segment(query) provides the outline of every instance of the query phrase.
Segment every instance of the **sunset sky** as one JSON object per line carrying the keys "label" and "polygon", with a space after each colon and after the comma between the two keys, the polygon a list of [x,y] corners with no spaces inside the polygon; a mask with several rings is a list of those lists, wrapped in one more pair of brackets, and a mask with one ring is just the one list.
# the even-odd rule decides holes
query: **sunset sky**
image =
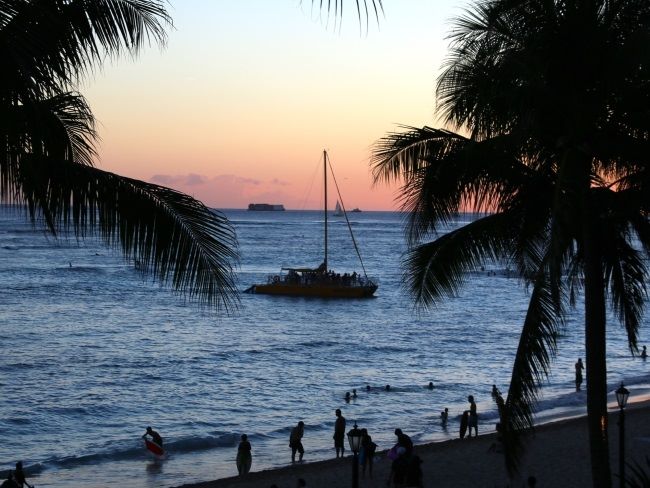
{"label": "sunset sky", "polygon": [[174,22],[165,48],[149,47],[135,60],[125,57],[112,62],[81,87],[99,121],[100,145],[100,168],[127,176],[170,186],[195,196],[213,208],[245,208],[248,203],[283,203],[287,209],[312,209],[321,206],[321,172],[317,171],[323,148],[328,150],[347,208],[359,207],[365,210],[395,210],[395,187],[372,187],[369,159],[372,144],[388,132],[398,129],[397,124],[435,125],[434,83],[447,50],[451,17],[461,14],[466,2],[446,0],[384,0],[384,13],[378,24],[370,18],[368,29],[359,26],[354,0],[346,0],[341,28],[306,0],[242,0],[170,0],[169,10]]}

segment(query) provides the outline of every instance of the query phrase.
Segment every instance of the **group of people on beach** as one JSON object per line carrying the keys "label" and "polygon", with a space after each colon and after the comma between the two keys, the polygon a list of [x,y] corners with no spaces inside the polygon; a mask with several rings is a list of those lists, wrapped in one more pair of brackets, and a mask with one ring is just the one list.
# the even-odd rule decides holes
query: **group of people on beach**
{"label": "group of people on beach", "polygon": [[[413,441],[398,427],[394,432],[397,438],[397,442],[388,452],[387,456],[391,461],[391,470],[388,484],[394,484],[399,487],[404,483],[408,486],[418,487],[422,486],[422,472],[421,468],[422,460],[414,454]],[[371,478],[377,445],[372,439],[366,428],[361,428],[361,445],[358,454],[358,461],[361,468],[362,477],[366,477],[366,471]],[[305,425],[303,421],[299,421],[291,430],[289,438],[289,446],[291,450],[291,463],[302,462],[305,451],[302,442],[305,431]],[[335,416],[333,437],[335,454],[336,458],[343,458],[345,451],[345,439],[347,422],[340,409],[335,409]],[[465,429],[469,429],[469,437],[478,435],[478,418],[477,407],[474,397],[468,395],[469,409],[463,412],[463,416],[466,420],[464,427],[461,419],[461,438],[465,438]],[[240,476],[249,473],[251,462],[251,446],[247,439],[246,434],[242,434],[238,448],[237,459],[237,468]],[[446,407],[441,413],[442,424],[446,426],[450,410]],[[493,395],[501,395],[493,384]],[[353,390],[355,398],[357,390]]]}

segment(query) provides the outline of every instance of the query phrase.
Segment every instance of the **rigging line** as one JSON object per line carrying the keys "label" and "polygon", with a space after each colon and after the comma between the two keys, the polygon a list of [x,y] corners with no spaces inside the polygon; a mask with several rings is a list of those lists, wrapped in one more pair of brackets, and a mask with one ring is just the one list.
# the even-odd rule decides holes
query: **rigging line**
{"label": "rigging line", "polygon": [[319,169],[321,168],[320,163],[320,158],[314,166],[314,168],[309,186],[306,193],[305,192],[304,197],[302,201],[302,206],[299,210],[306,210],[307,201],[310,195]]}
{"label": "rigging line", "polygon": [[365,278],[368,279],[367,273],[355,238],[348,217],[338,184],[338,183],[334,174],[330,158],[328,158],[329,167],[332,178],[334,182],[344,215],[356,253],[359,259]]}

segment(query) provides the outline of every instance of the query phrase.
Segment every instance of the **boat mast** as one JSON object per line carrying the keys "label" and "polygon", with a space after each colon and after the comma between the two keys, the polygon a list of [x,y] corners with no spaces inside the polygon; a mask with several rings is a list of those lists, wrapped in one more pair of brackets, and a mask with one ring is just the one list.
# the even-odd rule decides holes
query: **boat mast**
{"label": "boat mast", "polygon": [[323,150],[324,180],[324,263],[325,273],[328,269],[328,230],[327,207],[327,155],[326,150]]}

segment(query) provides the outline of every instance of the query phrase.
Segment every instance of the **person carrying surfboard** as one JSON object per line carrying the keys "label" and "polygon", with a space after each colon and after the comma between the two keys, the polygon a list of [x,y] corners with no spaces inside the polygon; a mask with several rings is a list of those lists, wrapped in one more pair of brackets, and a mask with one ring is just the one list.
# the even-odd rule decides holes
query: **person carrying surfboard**
{"label": "person carrying surfboard", "polygon": [[163,440],[159,433],[152,429],[152,427],[148,426],[145,433],[141,438],[146,439],[148,435],[151,436],[152,440],[161,447],[163,447]]}
{"label": "person carrying surfboard", "polygon": [[15,469],[11,476],[13,483],[20,488],[26,486],[29,488],[33,488],[33,486],[26,482],[26,476],[23,467],[22,461],[16,462]]}
{"label": "person carrying surfboard", "polygon": [[[162,455],[163,453],[162,438],[159,433],[154,430],[150,427],[147,427],[147,431],[142,435],[142,437],[149,450],[155,454]],[[155,444],[155,446],[150,446],[149,442]],[[147,439],[147,435],[151,437],[151,440]],[[154,449],[151,448],[154,447]]]}

